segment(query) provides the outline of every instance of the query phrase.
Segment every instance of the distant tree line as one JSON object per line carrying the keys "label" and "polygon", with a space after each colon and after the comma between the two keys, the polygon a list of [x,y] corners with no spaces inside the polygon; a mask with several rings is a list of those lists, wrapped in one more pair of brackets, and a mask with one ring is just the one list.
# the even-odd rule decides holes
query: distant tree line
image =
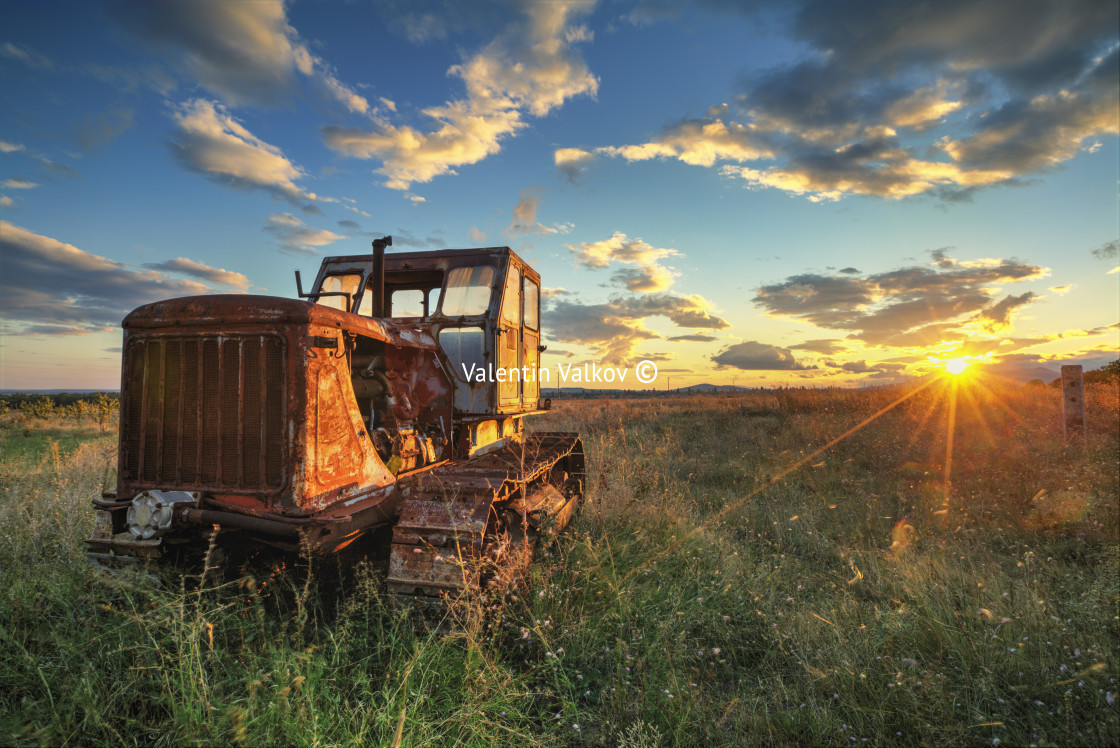
{"label": "distant tree line", "polygon": [[1120,359],[1109,363],[1097,370],[1091,371],[1084,375],[1084,382],[1120,382]]}
{"label": "distant tree line", "polygon": [[119,392],[95,392],[91,393],[13,394],[0,394],[0,416],[14,412],[19,419],[35,418],[44,419],[62,418],[80,422],[87,419],[98,423],[100,430],[104,432],[119,415]]}
{"label": "distant tree line", "polygon": [[[1088,371],[1083,373],[1083,383],[1087,385],[1095,383],[1111,383],[1116,384],[1120,383],[1120,358],[1107,364],[1095,370]],[[1050,384],[1051,387],[1060,388],[1062,384],[1060,377],[1053,380]],[[1040,385],[1042,380],[1032,380]]]}

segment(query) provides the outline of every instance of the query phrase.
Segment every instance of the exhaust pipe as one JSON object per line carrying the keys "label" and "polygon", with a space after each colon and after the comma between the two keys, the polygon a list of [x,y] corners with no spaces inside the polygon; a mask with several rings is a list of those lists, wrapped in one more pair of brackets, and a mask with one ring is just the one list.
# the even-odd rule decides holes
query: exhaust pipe
{"label": "exhaust pipe", "polygon": [[386,236],[372,242],[373,252],[373,260],[369,283],[370,289],[373,293],[371,308],[374,317],[380,318],[385,316],[386,301],[385,296],[385,277],[384,273],[385,261],[385,250],[387,246],[392,246],[392,236]]}

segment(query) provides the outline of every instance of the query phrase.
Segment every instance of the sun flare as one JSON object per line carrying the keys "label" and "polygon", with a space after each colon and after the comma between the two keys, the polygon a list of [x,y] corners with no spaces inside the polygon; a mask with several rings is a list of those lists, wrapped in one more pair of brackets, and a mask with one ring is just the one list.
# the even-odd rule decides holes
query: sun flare
{"label": "sun flare", "polygon": [[945,368],[951,373],[955,375],[961,375],[969,366],[969,362],[963,358],[954,358],[946,361],[945,364]]}

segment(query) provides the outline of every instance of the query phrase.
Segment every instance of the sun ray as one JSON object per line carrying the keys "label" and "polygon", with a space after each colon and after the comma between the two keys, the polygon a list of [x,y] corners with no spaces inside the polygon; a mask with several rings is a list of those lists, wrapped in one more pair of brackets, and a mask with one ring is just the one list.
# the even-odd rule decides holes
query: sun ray
{"label": "sun ray", "polygon": [[[944,475],[944,439],[942,435],[948,432],[950,416],[949,410],[950,394],[953,376],[943,372],[939,378],[940,388],[937,393],[936,408],[928,428],[920,434],[920,439],[915,439],[915,443],[919,443],[924,446],[925,461],[932,466],[940,466],[938,471],[943,483]],[[944,507],[940,505],[935,513],[938,518],[942,516]],[[944,495],[943,486],[939,485],[939,492]]]}
{"label": "sun ray", "polygon": [[996,381],[1004,385],[1011,384],[1020,384],[1015,380],[987,372],[978,373],[978,375],[973,381],[988,397],[990,401],[995,403],[1002,409],[1004,413],[1010,417],[1017,423],[1021,420],[1020,416],[998,396],[996,392],[985,380]]}
{"label": "sun ray", "polygon": [[946,450],[943,483],[943,500],[942,509],[945,513],[943,517],[944,529],[948,529],[950,506],[950,499],[952,475],[952,466],[954,441],[956,426],[956,418],[959,381],[954,379],[951,384],[949,398]]}
{"label": "sun ray", "polygon": [[[707,526],[722,518],[756,496],[779,482],[820,455],[873,422],[883,415],[926,389],[939,380],[935,378],[931,378],[924,383],[891,402],[808,455],[802,458],[761,485],[719,511],[641,563],[636,565],[619,580],[617,584],[621,584],[641,570],[678,547]],[[612,589],[618,585],[612,584]]]}
{"label": "sun ray", "polygon": [[917,427],[911,431],[910,439],[907,445],[908,449],[912,448],[925,430],[929,421],[939,404],[940,398],[936,393],[929,401],[929,405],[922,417]]}
{"label": "sun ray", "polygon": [[[983,394],[978,387],[970,386],[961,388],[961,394],[966,401],[975,420],[979,425],[989,443],[994,443],[997,439],[991,427],[985,414],[986,407],[979,400],[979,395]],[[985,398],[990,402],[995,399],[991,397]],[[970,385],[975,384],[974,380]]]}

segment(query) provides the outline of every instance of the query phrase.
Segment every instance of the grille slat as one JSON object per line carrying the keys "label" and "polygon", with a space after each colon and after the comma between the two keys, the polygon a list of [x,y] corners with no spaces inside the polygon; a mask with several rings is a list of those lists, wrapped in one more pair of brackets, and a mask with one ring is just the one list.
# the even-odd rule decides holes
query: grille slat
{"label": "grille slat", "polygon": [[144,472],[149,475],[155,475],[158,471],[158,441],[160,432],[158,420],[162,409],[161,362],[162,342],[154,341],[152,345],[148,346],[144,376],[143,421],[141,427],[143,452],[141,460]]}
{"label": "grille slat", "polygon": [[140,487],[187,488],[233,492],[277,491],[285,484],[287,469],[284,431],[286,390],[285,340],[275,334],[226,336],[179,336],[132,339],[126,351],[126,387],[122,465],[128,482]]}
{"label": "grille slat", "polygon": [[208,485],[220,485],[219,474],[218,452],[221,437],[220,426],[221,418],[219,392],[220,388],[220,355],[219,338],[203,339],[201,364],[203,415],[201,421],[201,453],[199,473],[200,480]]}
{"label": "grille slat", "polygon": [[157,460],[159,467],[158,480],[174,480],[176,458],[179,450],[178,435],[179,410],[182,393],[180,379],[181,357],[181,340],[166,340],[163,344],[161,389],[164,394],[163,401],[163,424]]}

